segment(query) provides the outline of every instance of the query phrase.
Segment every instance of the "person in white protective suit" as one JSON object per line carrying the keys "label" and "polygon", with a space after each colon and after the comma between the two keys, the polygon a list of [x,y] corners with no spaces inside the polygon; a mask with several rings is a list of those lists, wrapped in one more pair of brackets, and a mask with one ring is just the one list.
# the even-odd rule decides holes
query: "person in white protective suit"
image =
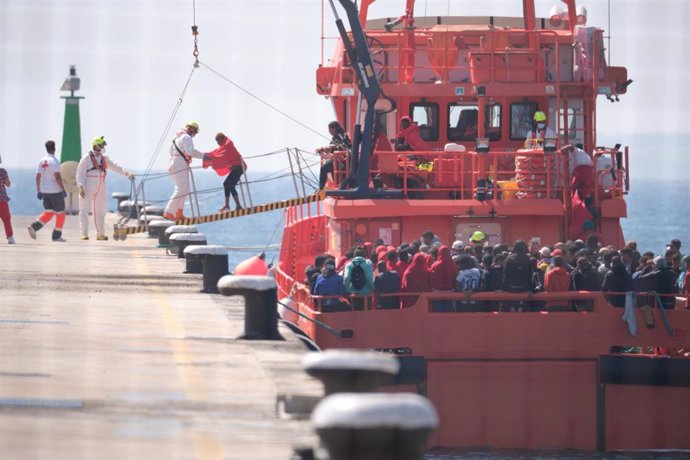
{"label": "person in white protective suit", "polygon": [[199,131],[199,127],[198,123],[194,121],[186,122],[185,128],[179,131],[177,131],[170,147],[170,158],[168,171],[172,178],[175,184],[174,192],[167,204],[165,211],[164,218],[171,220],[177,220],[185,218],[183,211],[185,200],[190,193],[189,178],[191,172],[190,165],[193,158],[208,159],[206,155],[194,148],[193,138]]}
{"label": "person in white protective suit", "polygon": [[106,143],[103,137],[97,137],[92,140],[92,149],[87,156],[83,157],[78,164],[76,177],[80,195],[79,208],[81,239],[88,240],[89,225],[88,220],[90,211],[92,211],[97,240],[109,240],[105,234],[104,223],[106,208],[106,177],[108,170],[127,176],[130,180],[134,180],[134,175],[113,161],[109,156],[105,155]]}

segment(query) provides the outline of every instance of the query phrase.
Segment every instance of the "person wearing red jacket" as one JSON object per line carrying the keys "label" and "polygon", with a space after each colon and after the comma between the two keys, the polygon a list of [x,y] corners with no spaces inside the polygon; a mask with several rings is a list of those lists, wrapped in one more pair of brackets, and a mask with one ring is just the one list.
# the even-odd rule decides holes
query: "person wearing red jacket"
{"label": "person wearing red jacket", "polygon": [[400,128],[396,136],[395,149],[399,151],[410,150],[427,150],[424,141],[421,136],[419,128],[416,124],[414,124],[409,116],[403,116],[400,120]]}
{"label": "person wearing red jacket", "polygon": [[[569,272],[564,267],[564,260],[562,256],[556,255],[553,259],[553,268],[549,269],[545,274],[544,287],[545,292],[561,292],[570,290],[571,278]],[[550,302],[546,304],[548,309],[558,306],[559,309],[567,309],[567,307],[561,307],[562,302]]]}
{"label": "person wearing red jacket", "polygon": [[225,212],[230,210],[229,203],[229,197],[232,196],[236,206],[236,210],[242,209],[236,187],[242,175],[247,169],[246,164],[231,140],[224,133],[220,132],[216,134],[215,139],[219,147],[211,152],[207,153],[208,160],[203,160],[203,168],[212,167],[220,177],[229,174],[223,183],[224,189],[225,201],[224,205],[218,212]]}

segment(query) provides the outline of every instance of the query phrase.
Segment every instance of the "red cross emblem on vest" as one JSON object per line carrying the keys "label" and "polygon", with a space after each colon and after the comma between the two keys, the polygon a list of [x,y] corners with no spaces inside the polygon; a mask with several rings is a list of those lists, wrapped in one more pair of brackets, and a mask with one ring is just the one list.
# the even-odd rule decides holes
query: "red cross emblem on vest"
{"label": "red cross emblem on vest", "polygon": [[43,162],[42,162],[40,166],[41,166],[41,168],[45,170],[46,169],[48,168],[49,164],[47,160]]}

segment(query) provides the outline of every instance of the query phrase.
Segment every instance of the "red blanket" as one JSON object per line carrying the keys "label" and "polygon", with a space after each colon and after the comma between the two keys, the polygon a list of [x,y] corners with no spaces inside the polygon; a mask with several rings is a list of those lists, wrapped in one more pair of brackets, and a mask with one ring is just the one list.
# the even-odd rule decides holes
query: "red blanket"
{"label": "red blanket", "polygon": [[241,155],[235,147],[233,142],[227,137],[225,143],[207,154],[211,158],[208,160],[204,160],[202,165],[204,169],[210,167],[219,175],[224,176],[230,173],[232,166],[239,165],[243,166],[245,172],[247,168],[243,160]]}

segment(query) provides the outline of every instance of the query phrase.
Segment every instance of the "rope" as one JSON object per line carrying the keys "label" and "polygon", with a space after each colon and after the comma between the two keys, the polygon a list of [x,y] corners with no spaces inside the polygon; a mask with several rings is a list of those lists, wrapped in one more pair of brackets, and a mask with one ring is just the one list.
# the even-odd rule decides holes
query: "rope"
{"label": "rope", "polygon": [[301,122],[268,102],[242,87],[206,64],[200,61],[200,65],[204,67],[216,75],[220,78],[234,86],[246,94],[287,118],[306,129],[327,140],[331,140],[329,138],[318,131]]}
{"label": "rope", "polygon": [[197,67],[193,66],[181,93],[175,106],[167,122],[162,134],[151,158],[144,172],[144,176],[148,175],[151,171],[152,167],[160,152],[160,150],[168,135],[170,128],[183,101],[184,96],[189,86],[191,79],[196,68]]}
{"label": "rope", "polygon": [[661,298],[657,291],[649,291],[654,295],[663,320],[665,326],[668,332],[671,337],[675,337],[674,332],[666,315],[664,306]]}

